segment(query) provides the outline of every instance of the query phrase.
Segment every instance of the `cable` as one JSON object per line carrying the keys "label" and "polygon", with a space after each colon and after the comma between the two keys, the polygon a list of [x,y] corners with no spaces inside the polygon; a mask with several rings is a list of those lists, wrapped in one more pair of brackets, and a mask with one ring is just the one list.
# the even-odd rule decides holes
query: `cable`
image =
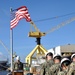
{"label": "cable", "polygon": [[40,22],[48,20],[50,20],[63,17],[75,14],[75,12],[73,12],[68,14],[57,16],[53,17],[44,19],[36,20],[33,22]]}
{"label": "cable", "polygon": [[10,56],[10,51],[9,50],[1,40],[0,41],[0,42],[5,49],[6,49]]}

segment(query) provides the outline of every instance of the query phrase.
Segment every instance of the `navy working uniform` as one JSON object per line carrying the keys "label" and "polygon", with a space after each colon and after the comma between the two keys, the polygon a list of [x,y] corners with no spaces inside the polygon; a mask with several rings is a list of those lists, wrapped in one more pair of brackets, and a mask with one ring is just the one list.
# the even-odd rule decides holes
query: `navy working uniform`
{"label": "navy working uniform", "polygon": [[54,64],[53,59],[53,53],[49,52],[46,54],[46,62],[44,62],[41,66],[41,70],[40,75],[48,75],[48,71],[50,67]]}
{"label": "navy working uniform", "polygon": [[20,60],[20,57],[18,55],[16,58],[16,62],[14,64],[14,70],[23,70],[23,64]]}
{"label": "navy working uniform", "polygon": [[57,74],[60,75],[67,75],[67,74],[69,70],[70,60],[67,58],[63,58],[61,61],[61,68],[62,70]]}
{"label": "navy working uniform", "polygon": [[72,54],[71,58],[72,62],[70,65],[69,70],[67,74],[68,75],[75,75],[75,54]]}
{"label": "navy working uniform", "polygon": [[54,62],[54,65],[51,66],[49,70],[49,75],[58,75],[59,70],[60,72],[60,68],[61,56],[59,54],[55,54],[53,58]]}

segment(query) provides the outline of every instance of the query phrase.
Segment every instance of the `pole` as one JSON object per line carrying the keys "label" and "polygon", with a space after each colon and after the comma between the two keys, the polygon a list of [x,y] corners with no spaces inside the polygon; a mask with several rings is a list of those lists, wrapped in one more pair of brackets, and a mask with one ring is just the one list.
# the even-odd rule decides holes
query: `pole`
{"label": "pole", "polygon": [[[11,73],[13,70],[13,29],[11,29],[11,23],[10,25],[10,45],[11,57]],[[12,8],[10,8],[10,14],[12,14]]]}
{"label": "pole", "polygon": [[11,73],[13,70],[13,31],[14,30],[10,29],[10,44],[11,56]]}

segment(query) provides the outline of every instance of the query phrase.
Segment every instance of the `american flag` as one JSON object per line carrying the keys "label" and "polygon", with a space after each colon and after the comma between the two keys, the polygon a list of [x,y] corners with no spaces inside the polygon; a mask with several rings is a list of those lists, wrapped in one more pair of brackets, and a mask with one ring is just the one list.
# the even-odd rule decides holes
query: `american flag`
{"label": "american flag", "polygon": [[21,6],[20,8],[13,10],[12,9],[11,15],[13,18],[10,22],[10,26],[11,24],[10,28],[12,29],[13,28],[18,24],[19,20],[20,20],[24,18],[25,18],[27,22],[30,22],[31,20],[30,16],[28,12],[28,10],[26,6]]}

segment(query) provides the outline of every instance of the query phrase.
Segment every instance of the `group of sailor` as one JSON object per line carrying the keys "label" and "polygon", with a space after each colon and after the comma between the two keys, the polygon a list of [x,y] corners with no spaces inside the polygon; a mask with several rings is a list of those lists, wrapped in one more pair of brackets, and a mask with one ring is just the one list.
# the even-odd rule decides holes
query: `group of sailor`
{"label": "group of sailor", "polygon": [[[57,54],[53,55],[53,53],[51,52],[47,52],[45,56],[46,60],[45,62],[41,64],[40,75],[75,75],[75,53],[71,55],[70,59],[66,57],[62,57],[61,55]],[[14,67],[15,70],[22,70],[23,69],[23,65],[20,61],[20,57],[18,55],[16,58],[17,62],[15,62],[13,67]]]}
{"label": "group of sailor", "polygon": [[75,53],[71,55],[70,59],[71,57],[71,61],[69,58],[65,57],[63,58],[61,55],[57,54],[53,55],[53,53],[51,52],[47,52],[46,55],[46,62],[42,63],[41,66],[41,70],[40,75],[75,75]]}

